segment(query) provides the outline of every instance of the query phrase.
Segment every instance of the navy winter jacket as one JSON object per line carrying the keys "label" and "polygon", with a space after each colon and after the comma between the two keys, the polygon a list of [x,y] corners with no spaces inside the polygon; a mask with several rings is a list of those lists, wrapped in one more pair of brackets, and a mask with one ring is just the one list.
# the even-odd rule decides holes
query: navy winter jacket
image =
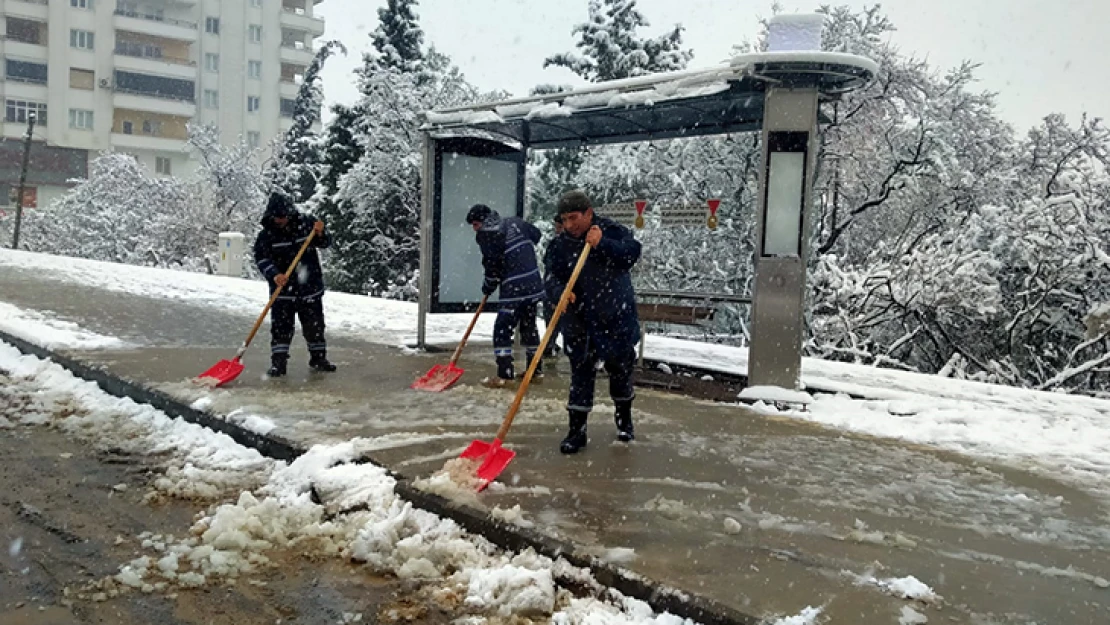
{"label": "navy winter jacket", "polygon": [[475,236],[483,257],[484,277],[482,292],[488,295],[500,288],[499,301],[504,304],[511,304],[542,299],[544,294],[543,282],[536,259],[535,244],[539,242],[542,233],[534,226],[517,217],[502,218],[497,212],[492,212],[483,222]]}
{"label": "navy winter jacket", "polygon": [[[630,230],[609,219],[595,216],[594,222],[602,231],[602,239],[596,248],[592,250],[573,290],[577,302],[568,305],[561,326],[566,341],[588,340],[601,359],[620,357],[637,343],[640,337],[640,328],[630,271],[640,257],[642,247]],[[545,282],[550,301],[557,302],[561,295],[585,244],[584,238],[577,239],[565,232],[553,239],[545,258]]]}
{"label": "navy winter jacket", "polygon": [[[272,220],[272,212],[267,210],[261,220],[263,227],[254,244],[254,256],[257,268],[268,279],[271,294],[277,286],[273,278],[287,270],[316,221],[314,217],[299,213],[291,215],[285,228],[279,228]],[[320,261],[316,249],[328,248],[332,242],[327,229],[315,237],[298,264],[278,299],[285,300],[300,298],[316,298],[323,294],[325,288]]]}

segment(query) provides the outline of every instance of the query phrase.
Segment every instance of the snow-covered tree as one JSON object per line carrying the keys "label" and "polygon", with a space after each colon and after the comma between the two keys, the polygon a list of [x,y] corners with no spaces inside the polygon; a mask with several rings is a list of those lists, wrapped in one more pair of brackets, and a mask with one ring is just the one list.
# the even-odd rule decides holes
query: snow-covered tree
{"label": "snow-covered tree", "polygon": [[414,294],[395,286],[412,283],[419,264],[419,226],[421,178],[422,134],[418,131],[424,111],[475,101],[478,94],[453,67],[445,72],[426,69],[415,73],[384,67],[376,72],[365,74],[361,86],[363,97],[356,105],[359,115],[353,132],[362,152],[357,162],[339,178],[333,218],[346,226],[345,232],[334,235],[331,281],[351,291],[381,294],[388,292]]}
{"label": "snow-covered tree", "polygon": [[81,182],[57,201],[44,209],[29,214],[26,224],[28,250],[114,262],[145,265],[201,267],[206,254],[213,250],[217,233],[222,229],[211,221],[218,216],[197,201],[192,188],[178,179],[153,175],[129,155],[108,153],[91,160],[89,178]]}
{"label": "snow-covered tree", "polygon": [[327,59],[338,51],[346,54],[346,49],[340,42],[333,40],[324,43],[318,50],[305,72],[293,106],[291,126],[275,149],[275,153],[268,169],[269,187],[282,190],[298,203],[306,201],[314,195],[324,167],[322,139],[313,129],[320,120],[323,103],[323,91],[320,82],[320,74]]}
{"label": "snow-covered tree", "polygon": [[379,64],[403,72],[413,72],[418,70],[424,58],[423,42],[424,34],[418,23],[415,10],[418,0],[388,0],[386,6],[378,9],[379,26],[371,35],[372,44],[376,51]]}
{"label": "snow-covered tree", "polygon": [[588,21],[575,26],[572,33],[577,36],[576,46],[578,53],[563,53],[548,57],[543,65],[564,67],[592,82],[633,77],[651,73],[683,69],[692,57],[692,51],[682,49],[682,25],[677,25],[665,34],[652,38],[641,38],[636,31],[650,25],[636,6],[636,0],[590,0]]}
{"label": "snow-covered tree", "polygon": [[480,96],[446,57],[433,48],[421,49],[423,38],[413,8],[417,2],[398,0],[379,10],[380,27],[372,35],[374,50],[364,56],[364,65],[355,72],[361,96],[351,107],[334,107],[335,117],[328,126],[322,148],[322,167],[319,189],[312,203],[318,215],[332,225],[333,245],[327,270],[330,284],[339,290],[415,299],[415,282],[419,260],[419,225],[422,146],[421,122],[424,111],[476,101]]}
{"label": "snow-covered tree", "polygon": [[262,170],[256,163],[255,151],[242,140],[232,145],[221,144],[219,131],[214,125],[194,124],[188,126],[188,139],[186,147],[198,164],[197,174],[201,184],[197,198],[208,216],[204,223],[218,231],[236,231],[248,234],[256,230],[255,222],[260,215],[267,189]]}

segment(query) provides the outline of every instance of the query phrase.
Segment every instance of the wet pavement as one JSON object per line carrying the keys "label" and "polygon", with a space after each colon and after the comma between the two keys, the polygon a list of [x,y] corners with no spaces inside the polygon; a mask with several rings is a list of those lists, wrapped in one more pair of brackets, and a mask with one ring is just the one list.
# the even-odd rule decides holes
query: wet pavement
{"label": "wet pavement", "polygon": [[[562,457],[556,449],[565,427],[566,361],[561,359],[527,399],[506,441],[519,454],[503,476],[504,485],[479,495],[480,505],[507,509],[519,504],[527,521],[548,532],[587,546],[639,573],[703,595],[752,614],[795,614],[808,605],[822,607],[832,623],[897,623],[907,601],[888,595],[861,577],[899,578],[911,575],[931,586],[944,600],[931,605],[911,604],[932,622],[1088,624],[1110,622],[1110,501],[1047,476],[919,446],[844,433],[788,419],[757,414],[739,406],[709,403],[641,389],[636,403],[638,440],[630,446],[616,443],[609,404],[602,402],[590,421],[590,446],[579,456]],[[289,378],[265,380],[267,331],[246,358],[247,372],[228,389],[196,388],[188,379],[233,352],[252,320],[202,307],[40,281],[22,272],[1,269],[0,301],[41,311],[132,343],[136,349],[72,354],[126,377],[167,391],[253,429],[273,432],[306,444],[373,437],[374,457],[409,476],[430,475],[474,439],[491,440],[512,393],[481,388],[476,381],[492,372],[488,346],[475,346],[464,358],[464,383],[443,394],[409,391],[408,384],[447,355],[411,353],[346,337],[331,337],[331,354],[341,370],[333,375],[309,374],[302,340],[296,339]]]}
{"label": "wet pavement", "polygon": [[[0,429],[0,595],[0,622],[4,625],[242,625],[247,623],[325,625],[348,622],[438,624],[451,620],[413,584],[373,574],[337,558],[308,558],[294,548],[272,548],[266,554],[271,563],[243,577],[241,583],[213,585],[192,589],[174,585],[162,592],[126,591],[96,599],[88,599],[90,585],[118,573],[119,565],[151,551],[141,547],[139,538],[147,533],[158,536],[187,536],[198,512],[221,499],[207,501],[161,497],[153,504],[148,497],[155,479],[164,474],[157,457],[137,455],[76,440],[58,429],[39,425]],[[12,396],[0,394],[0,414],[4,413]]]}

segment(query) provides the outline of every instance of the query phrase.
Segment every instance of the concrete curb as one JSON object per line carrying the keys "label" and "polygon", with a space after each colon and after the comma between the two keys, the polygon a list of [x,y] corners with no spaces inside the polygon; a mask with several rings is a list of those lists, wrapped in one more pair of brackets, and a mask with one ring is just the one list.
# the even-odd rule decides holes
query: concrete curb
{"label": "concrete curb", "polygon": [[[719,603],[646,578],[627,569],[602,562],[591,556],[580,546],[545,535],[539,532],[498,521],[478,510],[417,489],[409,477],[389,471],[397,481],[396,494],[417,507],[457,523],[469,532],[482,536],[499,547],[514,552],[529,549],[553,559],[562,558],[576,567],[588,569],[600,584],[647,603],[657,612],[666,612],[707,625],[757,625],[760,620]],[[25,354],[53,361],[80,378],[95,383],[107,394],[149,405],[167,414],[227,435],[240,444],[276,460],[291,461],[308,451],[295,442],[273,435],[260,435],[212,414],[194,409],[164,393],[127,381],[106,371],[0,331],[0,340],[12,345]],[[567,578],[556,580],[562,585],[573,588],[581,585],[579,581]],[[384,466],[371,457],[365,456],[358,460]]]}

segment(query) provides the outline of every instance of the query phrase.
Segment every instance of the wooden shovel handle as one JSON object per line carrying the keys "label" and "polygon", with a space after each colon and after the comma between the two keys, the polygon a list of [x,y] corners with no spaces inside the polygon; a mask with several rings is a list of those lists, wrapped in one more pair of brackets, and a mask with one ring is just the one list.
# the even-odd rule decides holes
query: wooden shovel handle
{"label": "wooden shovel handle", "polygon": [[479,306],[476,311],[450,361],[450,366],[454,366],[460,358],[464,347],[475,325],[487,302],[489,295],[484,295],[480,302]]}
{"label": "wooden shovel handle", "polygon": [[496,441],[503,441],[509,430],[532,380],[535,371],[558,324],[560,318],[568,305],[570,295],[583,268],[591,248],[590,244],[585,244],[568,282],[565,287],[554,312],[546,328],[544,335],[533,359],[528,368],[520,386],[504,420],[496,436]]}
{"label": "wooden shovel handle", "polygon": [[[239,360],[249,345],[253,340],[267,314],[270,310],[283,289],[284,285],[278,285],[271,297],[254,324],[250,332],[241,348],[235,360]],[[304,242],[290,265],[284,274],[287,281],[295,269],[308,248],[316,233],[315,228],[310,231]]]}

